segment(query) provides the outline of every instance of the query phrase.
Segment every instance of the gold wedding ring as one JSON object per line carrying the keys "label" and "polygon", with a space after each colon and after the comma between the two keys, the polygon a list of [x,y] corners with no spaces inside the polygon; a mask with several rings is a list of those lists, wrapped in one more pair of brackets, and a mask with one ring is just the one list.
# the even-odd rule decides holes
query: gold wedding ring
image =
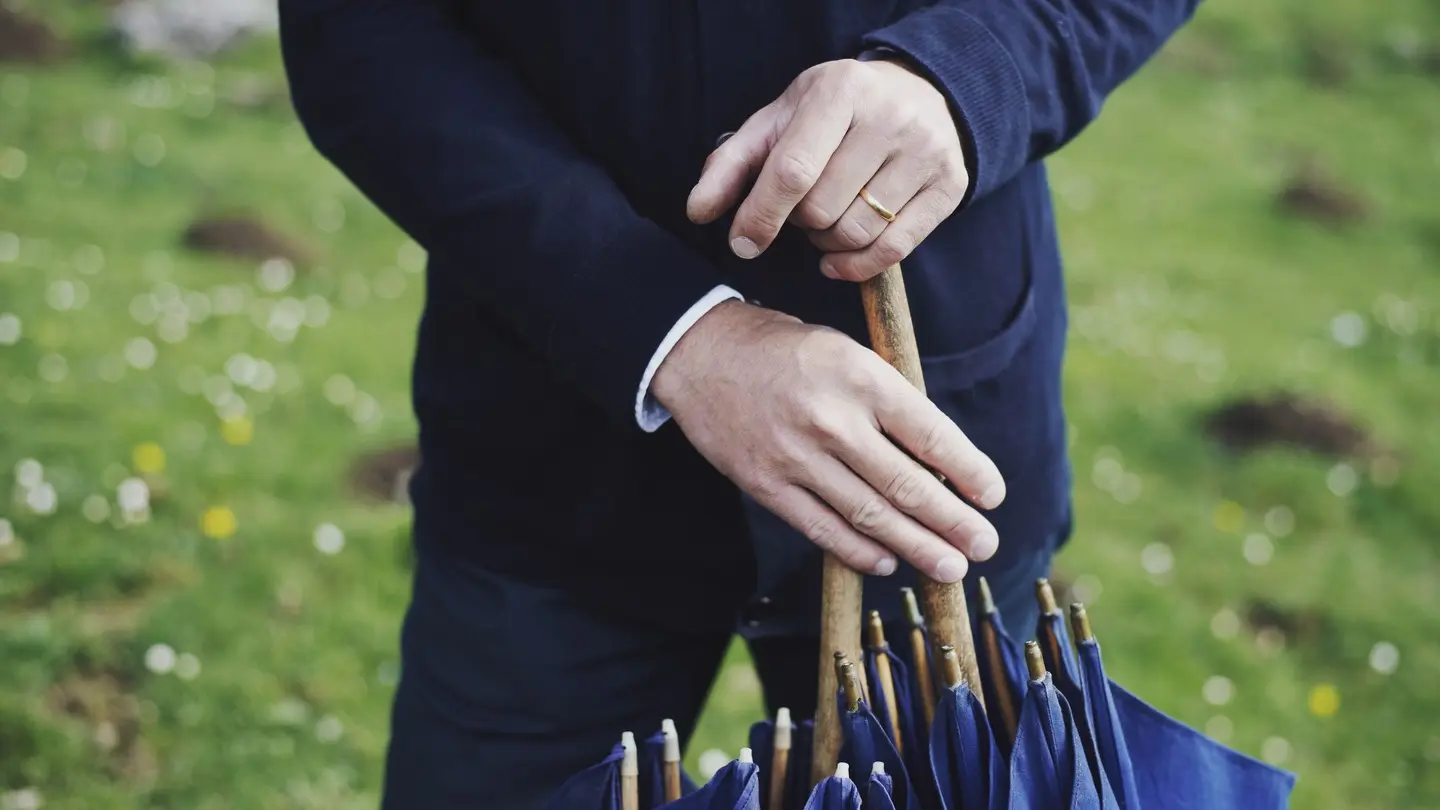
{"label": "gold wedding ring", "polygon": [[869,192],[867,188],[863,187],[859,193],[859,198],[887,222],[892,222],[896,219],[896,214],[875,199]]}

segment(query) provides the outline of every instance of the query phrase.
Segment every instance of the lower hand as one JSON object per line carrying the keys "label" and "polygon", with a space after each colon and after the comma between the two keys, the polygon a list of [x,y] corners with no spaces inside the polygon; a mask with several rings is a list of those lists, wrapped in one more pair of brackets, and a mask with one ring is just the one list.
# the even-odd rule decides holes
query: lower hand
{"label": "lower hand", "polygon": [[781,313],[734,301],[717,306],[691,327],[657,370],[650,389],[699,452],[737,485],[808,538],[858,571],[885,575],[895,571],[897,555],[934,580],[953,583],[965,575],[969,559],[985,560],[995,553],[999,536],[982,514],[944,486],[925,466],[943,474],[972,502],[991,509],[1004,499],[1004,485],[998,470],[935,405],[878,356],[837,330],[805,324]]}
{"label": "lower hand", "polygon": [[960,205],[969,184],[961,142],[947,99],[928,81],[895,62],[862,62],[847,59],[821,64],[802,73],[779,98],[750,117],[739,130],[712,153],[687,203],[689,218],[698,223],[710,223],[738,204],[730,234],[732,252],[743,258],[754,258],[769,247],[786,221],[805,229],[824,254],[820,270],[831,278],[864,281],[903,259]]}

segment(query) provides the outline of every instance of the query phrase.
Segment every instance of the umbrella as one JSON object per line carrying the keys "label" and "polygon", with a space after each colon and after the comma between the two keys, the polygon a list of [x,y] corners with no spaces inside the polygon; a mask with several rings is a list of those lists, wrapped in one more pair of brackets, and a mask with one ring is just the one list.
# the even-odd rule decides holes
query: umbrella
{"label": "umbrella", "polygon": [[[624,732],[621,740],[602,761],[571,777],[549,800],[547,810],[732,810],[761,810],[759,771],[749,748],[741,749],[739,757],[722,768],[702,787],[698,788],[678,769],[678,760],[667,757],[665,747],[674,730],[673,723],[667,721],[663,730],[647,740],[643,749],[658,752],[661,756],[646,762],[631,732]],[[647,772],[659,775],[654,788],[644,787],[650,777],[641,778]]]}
{"label": "umbrella", "polygon": [[858,810],[862,805],[860,790],[849,778],[849,767],[847,763],[841,762],[836,765],[835,774],[820,780],[809,794],[809,798],[804,805],[804,810]]}
{"label": "umbrella", "polygon": [[[822,574],[820,699],[813,723],[794,724],[786,712],[750,728],[751,746],[770,776],[747,753],[700,789],[661,807],[761,809],[791,810],[804,795],[804,810],[852,810],[861,806],[861,791],[848,774],[870,773],[866,794],[869,806],[905,810],[998,810],[1044,808],[1076,810],[1267,810],[1286,806],[1295,777],[1218,744],[1148,705],[1107,678],[1083,606],[1072,606],[1078,653],[1048,581],[1036,582],[1041,611],[1034,639],[1022,649],[1007,634],[986,582],[980,581],[982,609],[973,624],[960,583],[940,584],[921,577],[918,598],[907,592],[911,666],[892,652],[874,615],[862,654],[861,576],[827,553]],[[862,285],[862,296],[874,349],[922,391],[924,387],[899,265]],[[639,810],[640,757],[628,735],[609,757],[568,782],[561,795],[577,802],[553,808]],[[663,732],[661,766],[674,769],[678,751],[665,756]],[[936,676],[936,649],[944,675]],[[671,774],[671,791],[681,779]]]}

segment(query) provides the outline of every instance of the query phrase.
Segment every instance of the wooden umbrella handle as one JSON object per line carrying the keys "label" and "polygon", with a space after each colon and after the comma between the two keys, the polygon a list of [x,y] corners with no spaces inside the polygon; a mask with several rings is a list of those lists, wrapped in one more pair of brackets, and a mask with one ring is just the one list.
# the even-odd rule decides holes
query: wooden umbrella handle
{"label": "wooden umbrella handle", "polygon": [[[859,662],[862,621],[862,576],[831,555],[826,554],[823,572],[820,640],[819,685],[812,764],[812,782],[817,782],[834,772],[842,742],[835,696],[838,686],[834,669],[834,653],[842,650],[851,660]],[[926,388],[900,265],[896,264],[861,285],[864,309],[873,350],[923,393]],[[940,583],[921,576],[920,595],[932,646],[953,645],[963,674],[977,700],[983,698],[965,594],[961,583]]]}

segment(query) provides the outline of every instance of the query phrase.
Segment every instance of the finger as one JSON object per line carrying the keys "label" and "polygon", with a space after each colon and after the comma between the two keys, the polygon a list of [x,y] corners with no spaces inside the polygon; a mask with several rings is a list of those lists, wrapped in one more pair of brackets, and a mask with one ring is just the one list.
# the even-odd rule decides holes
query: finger
{"label": "finger", "polygon": [[687,199],[687,216],[695,224],[711,223],[739,203],[745,191],[758,174],[775,142],[779,117],[778,101],[763,108],[750,117],[739,129],[716,148],[707,159],[697,183]]}
{"label": "finger", "polygon": [[874,134],[852,129],[845,137],[822,171],[813,188],[796,207],[790,219],[793,224],[814,232],[823,232],[836,224],[846,213],[864,185],[882,171],[889,156],[889,148],[884,138]]}
{"label": "finger", "polygon": [[892,395],[882,396],[875,410],[883,432],[924,465],[946,477],[959,492],[973,503],[985,509],[993,509],[1004,500],[1006,491],[1004,480],[994,462],[974,445],[961,429],[932,402],[914,389],[903,390],[897,387]]}
{"label": "finger", "polygon": [[947,542],[898,510],[882,495],[834,457],[822,456],[807,466],[806,486],[837,514],[845,519],[854,530],[878,542],[930,577],[942,582],[958,581],[968,569],[968,559]]}
{"label": "finger", "polygon": [[852,119],[852,105],[844,95],[814,90],[804,96],[767,157],[753,188],[738,206],[730,234],[732,251],[742,258],[753,258],[768,248],[796,206],[812,189],[848,130]]}
{"label": "finger", "polygon": [[925,188],[908,201],[894,221],[889,223],[874,241],[867,246],[858,250],[829,253],[821,260],[821,271],[828,277],[858,282],[868,279],[906,258],[939,224],[955,210],[957,201],[949,194],[932,185]]}
{"label": "finger", "polygon": [[851,446],[838,450],[839,458],[898,510],[910,517],[974,560],[981,561],[991,558],[998,548],[998,533],[988,520],[954,494],[932,473],[903,452],[878,432],[871,432]]}
{"label": "finger", "polygon": [[[856,251],[871,245],[891,223],[859,196],[860,188],[856,187],[846,211],[827,230],[810,235],[812,243],[821,250],[830,253]],[[919,159],[899,155],[885,164],[863,186],[875,201],[895,215],[897,221],[911,201],[926,185],[932,173]]]}
{"label": "finger", "polygon": [[895,571],[897,566],[894,556],[888,549],[857,531],[823,501],[802,487],[787,484],[772,496],[761,501],[763,505],[826,552],[834,555],[852,569],[865,573],[887,576]]}

